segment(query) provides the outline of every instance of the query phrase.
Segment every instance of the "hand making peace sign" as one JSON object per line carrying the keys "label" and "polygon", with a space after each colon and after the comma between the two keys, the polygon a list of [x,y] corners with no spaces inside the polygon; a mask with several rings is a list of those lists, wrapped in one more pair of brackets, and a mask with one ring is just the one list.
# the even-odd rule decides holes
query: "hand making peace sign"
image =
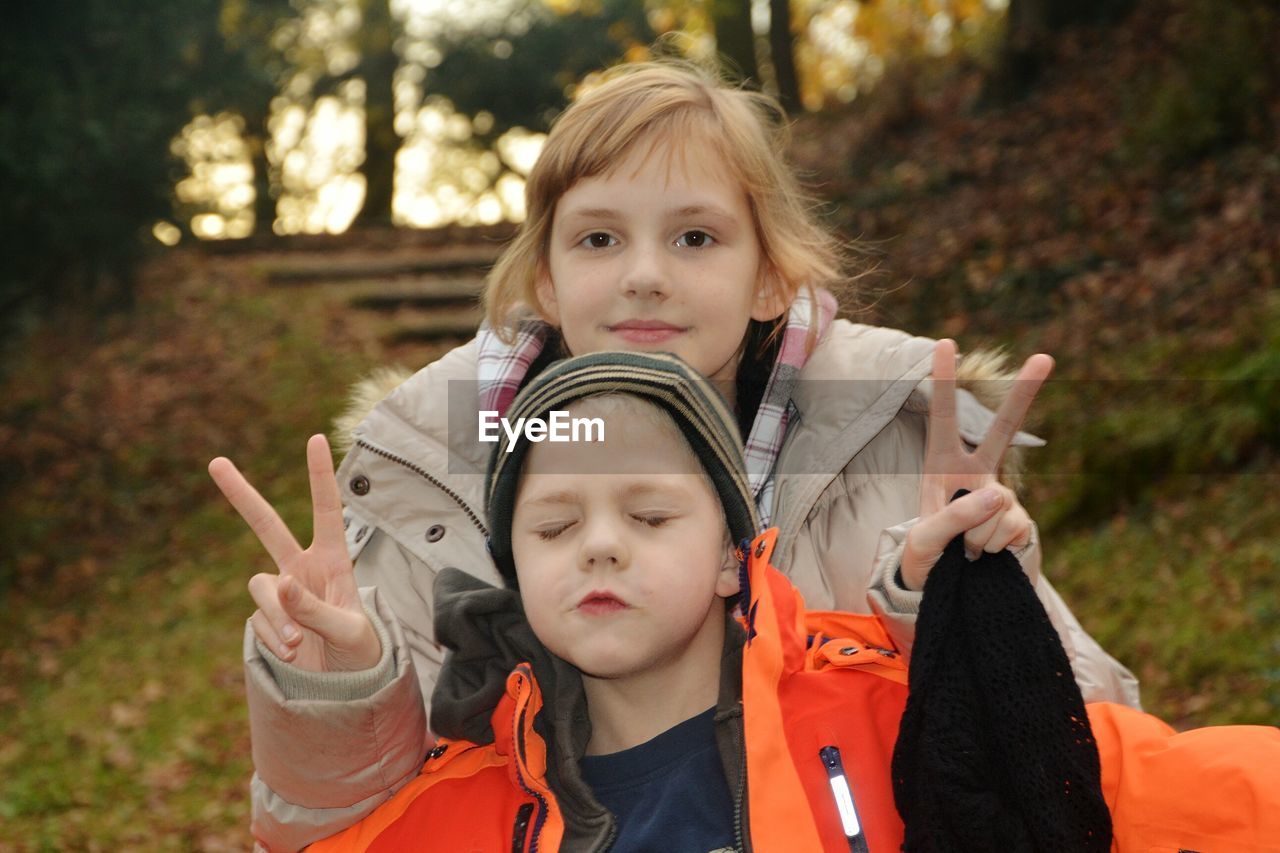
{"label": "hand making peace sign", "polygon": [[329,446],[323,435],[313,435],[307,443],[307,456],[313,507],[313,543],[304,551],[273,507],[249,483],[230,460],[220,456],[209,463],[209,471],[220,490],[255,533],[279,569],[279,574],[259,573],[249,580],[249,590],[258,608],[250,620],[258,639],[280,658],[308,671],[352,671],[372,668],[381,657],[381,643],[361,603],[345,540],[341,502]]}
{"label": "hand making peace sign", "polygon": [[[1028,544],[1032,528],[1031,519],[1010,488],[999,483],[997,475],[1002,460],[1044,381],[1053,370],[1053,359],[1044,353],[1031,356],[1022,366],[987,435],[976,450],[969,453],[960,436],[956,417],[955,384],[956,347],[954,341],[942,340],[935,345],[932,373],[933,392],[930,408],[926,454],[921,489],[919,521],[908,531],[901,563],[902,580],[909,589],[920,590],[945,547],[956,536],[964,533],[966,550],[973,558],[983,551],[991,553]],[[970,494],[948,503],[958,489],[968,489]]]}

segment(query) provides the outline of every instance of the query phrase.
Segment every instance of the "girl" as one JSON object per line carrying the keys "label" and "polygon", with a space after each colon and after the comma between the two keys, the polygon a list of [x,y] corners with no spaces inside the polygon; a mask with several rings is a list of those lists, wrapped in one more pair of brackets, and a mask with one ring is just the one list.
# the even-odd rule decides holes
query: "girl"
{"label": "girl", "polygon": [[[361,819],[417,773],[430,742],[425,713],[443,656],[434,639],[431,585],[440,568],[459,567],[495,585],[499,580],[486,547],[482,473],[490,446],[478,440],[477,413],[504,412],[523,383],[561,355],[620,349],[673,352],[715,381],[736,413],[746,446],[750,484],[764,523],[780,528],[774,559],[814,608],[880,613],[899,649],[909,650],[923,581],[948,541],[963,532],[971,554],[1013,548],[1061,636],[1086,699],[1137,703],[1136,679],[1089,638],[1042,575],[1034,525],[1010,489],[996,479],[1006,447],[1036,441],[1016,430],[1053,363],[1046,355],[1029,358],[997,417],[955,384],[957,371],[969,379],[996,378],[991,358],[956,363],[954,345],[832,318],[841,267],[835,241],[815,220],[782,156],[782,112],[765,96],[729,88],[689,66],[665,63],[624,66],[569,107],[553,129],[526,186],[527,220],[489,276],[485,325],[475,339],[409,378],[361,420],[333,487],[327,444],[318,435],[307,445],[315,511],[315,540],[305,551],[227,459],[213,460],[210,472],[276,561],[280,574],[258,574],[248,585],[258,608],[245,635],[246,671],[255,764],[253,832],[268,847],[294,849]],[[947,505],[958,487],[973,493]]]}

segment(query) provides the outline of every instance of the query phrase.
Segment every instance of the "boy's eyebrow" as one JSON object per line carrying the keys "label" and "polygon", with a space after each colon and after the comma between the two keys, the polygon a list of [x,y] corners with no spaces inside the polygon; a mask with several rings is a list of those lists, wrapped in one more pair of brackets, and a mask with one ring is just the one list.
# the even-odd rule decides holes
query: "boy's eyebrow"
{"label": "boy's eyebrow", "polygon": [[649,483],[634,483],[623,490],[623,497],[644,497],[650,495],[674,496],[680,493],[681,489],[677,486],[668,484],[669,485],[660,486]]}
{"label": "boy's eyebrow", "polygon": [[[660,485],[642,482],[637,482],[626,486],[622,492],[622,496],[626,498],[643,497],[651,495],[670,496],[676,496],[681,493],[682,488],[672,484]],[[575,505],[582,502],[582,495],[571,489],[561,489],[520,501],[532,505]]]}
{"label": "boy's eyebrow", "polygon": [[560,490],[535,497],[524,502],[535,505],[575,504],[580,502],[580,496],[570,490]]}

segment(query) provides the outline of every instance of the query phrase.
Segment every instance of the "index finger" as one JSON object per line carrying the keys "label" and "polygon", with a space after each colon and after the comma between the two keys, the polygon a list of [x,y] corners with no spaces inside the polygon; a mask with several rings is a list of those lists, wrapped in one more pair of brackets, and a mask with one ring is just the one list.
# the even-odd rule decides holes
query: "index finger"
{"label": "index finger", "polygon": [[931,377],[932,392],[930,401],[926,453],[930,457],[952,450],[960,444],[956,417],[955,386],[956,372],[956,346],[954,340],[944,339],[935,343]]}
{"label": "index finger", "polygon": [[991,427],[975,452],[975,456],[994,472],[998,467],[1005,453],[1025,418],[1041,387],[1052,371],[1054,364],[1053,358],[1045,354],[1036,354],[1027,359],[1014,380],[1013,387],[1001,406]]}
{"label": "index finger", "polygon": [[208,470],[215,483],[223,494],[253,531],[278,567],[282,567],[302,549],[276,511],[247,480],[230,460],[224,457],[217,457],[209,463]]}
{"label": "index finger", "polygon": [[327,440],[322,434],[315,434],[308,440],[307,456],[313,511],[313,541],[323,548],[337,548],[345,552],[346,547],[340,494],[334,471],[333,461]]}

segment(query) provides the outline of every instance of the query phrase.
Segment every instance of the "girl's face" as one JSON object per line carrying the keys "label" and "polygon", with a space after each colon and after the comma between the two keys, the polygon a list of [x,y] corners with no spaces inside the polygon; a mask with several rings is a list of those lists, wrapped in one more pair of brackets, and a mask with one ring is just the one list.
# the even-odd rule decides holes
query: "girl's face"
{"label": "girl's face", "polygon": [[747,194],[708,145],[686,145],[680,150],[640,143],[611,172],[578,181],[559,199],[553,220],[548,255],[549,278],[538,283],[538,298],[548,318],[559,326],[569,351],[575,355],[611,349],[674,352],[709,379],[725,381],[721,388],[732,389],[749,318],[764,321],[777,317],[786,306],[772,288],[761,287],[761,253]]}

